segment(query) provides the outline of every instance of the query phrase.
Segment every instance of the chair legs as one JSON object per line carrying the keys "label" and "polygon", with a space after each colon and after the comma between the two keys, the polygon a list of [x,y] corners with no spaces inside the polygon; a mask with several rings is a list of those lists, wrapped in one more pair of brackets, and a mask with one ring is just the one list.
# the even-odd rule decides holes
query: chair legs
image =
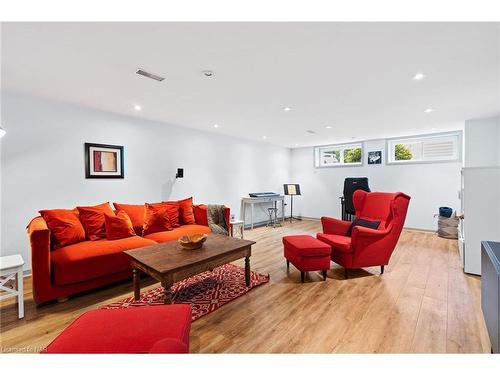
{"label": "chair legs", "polygon": [[305,277],[305,272],[301,271],[301,283],[304,283]]}
{"label": "chair legs", "polygon": [[327,270],[323,270],[322,273],[323,277],[323,281],[326,281],[327,275]]}
{"label": "chair legs", "polygon": [[381,266],[381,270],[380,274],[382,275],[384,272],[384,265]]}
{"label": "chair legs", "polygon": [[346,268],[344,268],[344,271],[345,279],[348,279],[348,269]]}
{"label": "chair legs", "polygon": [[290,264],[289,260],[286,260],[287,268],[288,271],[289,269]]}

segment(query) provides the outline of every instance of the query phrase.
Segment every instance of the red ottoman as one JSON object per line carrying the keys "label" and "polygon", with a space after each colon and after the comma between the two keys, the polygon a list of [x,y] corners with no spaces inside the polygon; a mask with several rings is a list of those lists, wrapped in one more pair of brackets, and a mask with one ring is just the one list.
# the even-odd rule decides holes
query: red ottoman
{"label": "red ottoman", "polygon": [[301,271],[301,281],[304,282],[305,272],[310,271],[322,271],[324,280],[326,280],[326,274],[330,267],[331,247],[311,236],[307,235],[294,235],[283,237],[284,251],[284,255],[287,260],[287,268],[288,270],[290,261],[297,269]]}
{"label": "red ottoman", "polygon": [[139,353],[189,353],[189,335],[191,324],[191,306],[186,304],[176,304],[174,305],[136,307],[121,309],[100,309],[87,312],[80,316],[72,323],[57,337],[52,341],[42,353],[122,353],[126,354]]}

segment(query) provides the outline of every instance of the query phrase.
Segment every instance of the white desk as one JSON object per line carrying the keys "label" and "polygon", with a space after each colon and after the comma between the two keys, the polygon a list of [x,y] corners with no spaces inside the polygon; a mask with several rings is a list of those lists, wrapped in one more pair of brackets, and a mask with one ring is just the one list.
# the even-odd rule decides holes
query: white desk
{"label": "white desk", "polygon": [[241,206],[240,215],[241,220],[245,220],[246,209],[249,204],[251,209],[250,214],[250,226],[252,230],[254,226],[254,205],[257,204],[270,203],[274,203],[274,208],[277,208],[277,202],[281,200],[281,219],[284,223],[284,206],[285,208],[284,200],[284,196],[278,196],[274,197],[242,197],[241,202]]}
{"label": "white desk", "polygon": [[[24,316],[24,305],[23,282],[23,269],[24,261],[21,255],[13,255],[9,256],[4,256],[0,257],[0,290],[3,292],[0,297],[0,300],[11,297],[16,297],[18,305],[18,316],[21,320]],[[16,285],[12,288],[7,285],[10,280],[14,280]]]}

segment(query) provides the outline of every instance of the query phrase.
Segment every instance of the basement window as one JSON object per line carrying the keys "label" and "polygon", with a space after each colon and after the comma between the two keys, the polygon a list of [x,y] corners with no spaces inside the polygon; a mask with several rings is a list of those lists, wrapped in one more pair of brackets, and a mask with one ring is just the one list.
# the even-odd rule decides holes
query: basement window
{"label": "basement window", "polygon": [[461,131],[455,133],[451,133],[432,135],[419,136],[404,138],[387,139],[388,163],[391,164],[420,163],[433,162],[459,161],[461,157]]}
{"label": "basement window", "polygon": [[354,143],[350,144],[320,146],[314,147],[315,157],[315,167],[319,168],[343,166],[355,166],[362,165],[363,155],[363,148],[361,143]]}

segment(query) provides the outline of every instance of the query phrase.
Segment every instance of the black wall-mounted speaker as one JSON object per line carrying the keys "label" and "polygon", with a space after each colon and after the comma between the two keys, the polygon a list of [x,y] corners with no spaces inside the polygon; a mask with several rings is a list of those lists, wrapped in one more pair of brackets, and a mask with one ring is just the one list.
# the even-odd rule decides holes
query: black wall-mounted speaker
{"label": "black wall-mounted speaker", "polygon": [[183,168],[179,168],[177,169],[176,178],[183,178]]}

